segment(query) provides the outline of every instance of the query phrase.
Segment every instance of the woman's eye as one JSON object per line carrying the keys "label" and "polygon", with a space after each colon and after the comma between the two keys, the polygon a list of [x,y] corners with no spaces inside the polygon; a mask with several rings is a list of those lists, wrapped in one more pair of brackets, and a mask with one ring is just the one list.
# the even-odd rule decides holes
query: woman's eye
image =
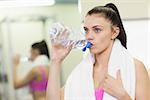
{"label": "woman's eye", "polygon": [[84,31],[85,35],[88,31],[88,29],[85,28]]}
{"label": "woman's eye", "polygon": [[97,33],[101,32],[101,29],[100,28],[96,28],[94,29],[95,33]]}

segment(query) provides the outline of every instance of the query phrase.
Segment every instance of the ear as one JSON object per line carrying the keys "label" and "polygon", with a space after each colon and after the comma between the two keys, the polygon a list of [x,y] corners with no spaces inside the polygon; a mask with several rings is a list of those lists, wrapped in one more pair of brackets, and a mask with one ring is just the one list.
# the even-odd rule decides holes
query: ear
{"label": "ear", "polygon": [[111,39],[113,40],[114,39],[119,35],[120,29],[119,27],[113,26],[113,30]]}

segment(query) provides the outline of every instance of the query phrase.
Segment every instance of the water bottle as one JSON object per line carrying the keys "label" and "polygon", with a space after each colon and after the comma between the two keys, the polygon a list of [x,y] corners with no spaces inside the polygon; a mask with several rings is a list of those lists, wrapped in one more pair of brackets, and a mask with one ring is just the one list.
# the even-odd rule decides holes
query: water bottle
{"label": "water bottle", "polygon": [[[75,48],[82,49],[82,51],[86,51],[86,48],[91,48],[92,44],[86,40],[68,40],[68,38],[69,34],[71,33],[71,30],[67,27],[60,23],[55,23],[52,27],[49,32],[51,41],[53,43],[60,43],[64,46],[66,47],[70,45],[72,45],[72,48]],[[66,35],[66,38],[61,39],[59,36],[59,38],[57,37],[61,34],[63,34],[63,31],[66,29],[68,32],[69,33],[67,37]]]}

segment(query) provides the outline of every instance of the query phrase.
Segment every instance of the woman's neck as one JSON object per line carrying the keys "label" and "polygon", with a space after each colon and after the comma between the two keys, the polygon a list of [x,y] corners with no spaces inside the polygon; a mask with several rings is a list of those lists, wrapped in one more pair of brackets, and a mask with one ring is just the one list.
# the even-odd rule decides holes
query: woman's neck
{"label": "woman's neck", "polygon": [[105,49],[105,50],[100,53],[95,55],[95,67],[103,67],[101,68],[106,67],[108,66],[108,64],[111,52],[113,45],[113,41],[109,46],[109,47]]}

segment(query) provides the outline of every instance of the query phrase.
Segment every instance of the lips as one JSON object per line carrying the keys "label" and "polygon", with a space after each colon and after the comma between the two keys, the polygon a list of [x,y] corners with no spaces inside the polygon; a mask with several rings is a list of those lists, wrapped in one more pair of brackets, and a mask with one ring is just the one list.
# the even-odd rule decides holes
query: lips
{"label": "lips", "polygon": [[90,42],[92,46],[91,46],[92,48],[94,44],[91,42]]}
{"label": "lips", "polygon": [[92,47],[92,43],[88,41],[86,45],[82,50],[84,53],[88,47],[90,49]]}

